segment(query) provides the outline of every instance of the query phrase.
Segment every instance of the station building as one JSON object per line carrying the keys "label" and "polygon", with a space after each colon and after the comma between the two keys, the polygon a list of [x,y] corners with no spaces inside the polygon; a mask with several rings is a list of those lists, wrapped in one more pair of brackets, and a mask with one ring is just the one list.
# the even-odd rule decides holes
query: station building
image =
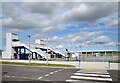
{"label": "station building", "polygon": [[108,61],[106,62],[111,61],[119,61],[119,51],[115,50],[91,50],[75,52],[68,52],[62,53],[58,51],[53,49],[54,48],[49,47],[42,41],[38,39],[35,40],[35,43],[30,43],[30,41],[28,42],[21,42],[19,38],[19,35],[14,33],[7,33],[6,36],[6,49],[3,53],[2,51],[2,58],[5,59],[15,59],[24,60],[28,60],[29,58],[37,60],[43,60],[50,59],[48,60],[55,59],[71,61],[76,61],[81,60],[79,61],[94,62],[101,62],[101,61],[103,62]]}
{"label": "station building", "polygon": [[2,58],[5,59],[13,59],[28,60],[30,57],[31,59],[44,60],[54,58],[61,58],[65,56],[64,54],[51,48],[44,44],[37,40],[36,39],[35,43],[25,42],[21,42],[19,39],[19,35],[14,33],[7,33],[6,36],[6,49],[2,54]]}

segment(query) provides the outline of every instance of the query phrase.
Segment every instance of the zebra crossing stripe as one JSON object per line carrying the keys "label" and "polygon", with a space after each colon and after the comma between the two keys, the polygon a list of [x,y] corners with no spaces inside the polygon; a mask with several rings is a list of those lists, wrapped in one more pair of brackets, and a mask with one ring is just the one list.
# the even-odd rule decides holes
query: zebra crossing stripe
{"label": "zebra crossing stripe", "polygon": [[97,72],[81,72],[81,70],[76,72],[80,73],[91,74],[100,74],[109,75],[108,71],[107,73]]}
{"label": "zebra crossing stripe", "polygon": [[94,74],[90,74],[78,73],[74,73],[74,75],[78,75],[85,76],[94,76],[99,77],[97,76],[104,77],[110,77],[110,75],[106,75]]}
{"label": "zebra crossing stripe", "polygon": [[79,81],[81,80],[77,80],[67,79],[66,82],[74,82],[72,81],[76,82],[74,81]]}
{"label": "zebra crossing stripe", "polygon": [[110,78],[103,78],[91,77],[78,76],[71,76],[70,79],[71,79],[84,80],[89,80],[102,81],[112,81],[112,79]]}

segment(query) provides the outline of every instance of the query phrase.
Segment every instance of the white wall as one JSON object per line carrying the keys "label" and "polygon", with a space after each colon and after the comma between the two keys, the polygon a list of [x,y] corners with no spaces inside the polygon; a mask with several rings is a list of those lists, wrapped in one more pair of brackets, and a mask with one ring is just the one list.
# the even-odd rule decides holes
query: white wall
{"label": "white wall", "polygon": [[2,57],[2,58],[11,59],[12,51],[12,46],[11,48],[12,42],[12,34],[11,33],[7,33],[6,36],[6,50]]}
{"label": "white wall", "polygon": [[12,59],[13,57],[14,50],[12,48],[12,39],[18,39],[18,35],[15,35],[11,33],[6,33],[6,49],[2,55],[2,58],[5,59]]}

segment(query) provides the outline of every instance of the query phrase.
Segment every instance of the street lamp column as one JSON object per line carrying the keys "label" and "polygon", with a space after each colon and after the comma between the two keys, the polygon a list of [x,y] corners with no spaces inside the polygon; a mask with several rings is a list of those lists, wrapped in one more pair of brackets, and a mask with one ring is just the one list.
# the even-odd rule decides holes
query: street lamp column
{"label": "street lamp column", "polygon": [[47,56],[46,59],[47,57],[46,61],[47,66],[48,64],[48,37],[47,39]]}
{"label": "street lamp column", "polygon": [[[31,56],[30,51],[28,57],[29,55],[29,64],[31,64]],[[28,35],[29,41],[29,52],[30,50],[30,37],[32,36]]]}

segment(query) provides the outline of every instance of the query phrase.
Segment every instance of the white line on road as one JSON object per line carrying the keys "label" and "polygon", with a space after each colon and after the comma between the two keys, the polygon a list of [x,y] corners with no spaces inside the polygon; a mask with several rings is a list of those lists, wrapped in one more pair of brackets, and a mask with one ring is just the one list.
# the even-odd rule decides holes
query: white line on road
{"label": "white line on road", "polygon": [[61,69],[58,71],[63,71]]}
{"label": "white line on road", "polygon": [[10,76],[6,75],[6,77],[14,78],[18,78],[27,79],[37,79],[35,78],[28,77],[24,77],[14,76]]}
{"label": "white line on road", "polygon": [[44,77],[38,77],[38,79],[42,79]]}
{"label": "white line on road", "polygon": [[106,75],[94,74],[90,74],[78,73],[74,73],[74,75],[78,75],[87,76],[94,76],[99,77],[97,76],[106,77],[110,77],[110,75]]}
{"label": "white line on road", "polygon": [[90,77],[78,76],[71,76],[70,78],[78,79],[81,80],[81,79],[88,80],[92,80],[105,81],[112,81],[112,79],[110,78],[100,78],[94,77]]}
{"label": "white line on road", "polygon": [[76,72],[88,74],[86,73],[90,74],[88,73],[95,74],[110,74],[108,73],[97,72],[83,72],[80,70]]}
{"label": "white line on road", "polygon": [[71,82],[75,81],[79,81],[81,80],[77,80],[67,79],[66,82]]}
{"label": "white line on road", "polygon": [[50,72],[50,74],[54,74],[54,72]]}
{"label": "white line on road", "polygon": [[18,77],[21,78],[28,79],[30,77]]}
{"label": "white line on road", "polygon": [[49,76],[49,74],[44,75],[47,76]]}
{"label": "white line on road", "polygon": [[59,72],[57,70],[54,72]]}
{"label": "white line on road", "polygon": [[11,76],[7,76],[5,77],[9,77]]}
{"label": "white line on road", "polygon": [[16,76],[10,76],[14,78]]}

